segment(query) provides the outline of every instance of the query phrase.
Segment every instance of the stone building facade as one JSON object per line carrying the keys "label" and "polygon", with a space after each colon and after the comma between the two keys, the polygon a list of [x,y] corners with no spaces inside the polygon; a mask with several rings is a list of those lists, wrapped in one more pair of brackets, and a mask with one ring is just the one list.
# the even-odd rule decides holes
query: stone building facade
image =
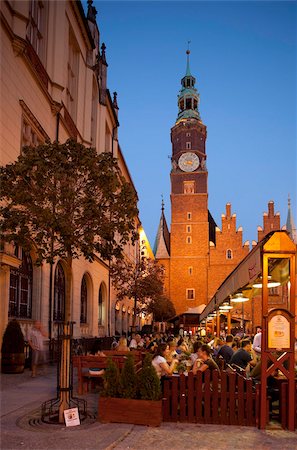
{"label": "stone building facade", "polygon": [[[47,140],[63,142],[71,136],[86,145],[95,147],[98,153],[110,150],[118,160],[122,173],[129,182],[133,183],[117,138],[118,120],[118,109],[116,92],[112,97],[107,87],[107,70],[106,49],[96,22],[96,10],[89,0],[86,15],[80,1],[11,0],[1,2],[1,153],[1,165],[15,161],[24,145],[36,145]],[[20,248],[5,244],[0,253],[0,286],[1,292],[0,341],[9,318],[18,318],[26,336],[34,320],[40,320],[50,336],[55,337],[57,332],[56,322],[61,316],[65,291],[65,267],[63,261],[55,261],[53,269],[53,281],[50,287],[50,265],[44,264],[40,267],[34,266],[34,254],[25,255]],[[119,332],[127,331],[132,322],[133,306],[129,301],[117,306],[115,294],[111,288],[107,263],[97,256],[92,264],[81,258],[73,262],[72,316],[75,337],[113,334],[115,330],[116,315],[120,310],[121,318]],[[135,260],[138,253],[137,246],[128,245],[125,250],[128,258]],[[53,297],[52,312],[50,316],[49,297],[50,288]],[[136,216],[135,228],[141,223]]]}

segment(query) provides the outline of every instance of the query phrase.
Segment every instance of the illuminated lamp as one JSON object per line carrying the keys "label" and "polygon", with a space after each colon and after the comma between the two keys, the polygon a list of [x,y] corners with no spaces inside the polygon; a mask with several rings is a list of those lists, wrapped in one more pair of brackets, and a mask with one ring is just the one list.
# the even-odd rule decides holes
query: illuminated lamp
{"label": "illuminated lamp", "polygon": [[241,303],[245,302],[249,300],[249,298],[244,296],[243,293],[239,293],[235,294],[232,298],[231,296],[231,302],[237,303]]}
{"label": "illuminated lamp", "polygon": [[[273,280],[271,276],[268,276],[268,282],[267,284],[268,288],[271,288],[280,286],[281,283],[278,281]],[[259,281],[256,281],[253,285],[254,289],[255,288],[261,289],[263,286],[262,281],[262,277],[260,277]]]}

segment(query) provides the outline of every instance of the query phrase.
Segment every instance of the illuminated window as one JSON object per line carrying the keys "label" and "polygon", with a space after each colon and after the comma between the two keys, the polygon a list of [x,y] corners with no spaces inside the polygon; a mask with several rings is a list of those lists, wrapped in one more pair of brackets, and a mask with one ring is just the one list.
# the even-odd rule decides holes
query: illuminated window
{"label": "illuminated window", "polygon": [[188,300],[193,300],[195,297],[195,290],[193,289],[186,289],[186,295]]}

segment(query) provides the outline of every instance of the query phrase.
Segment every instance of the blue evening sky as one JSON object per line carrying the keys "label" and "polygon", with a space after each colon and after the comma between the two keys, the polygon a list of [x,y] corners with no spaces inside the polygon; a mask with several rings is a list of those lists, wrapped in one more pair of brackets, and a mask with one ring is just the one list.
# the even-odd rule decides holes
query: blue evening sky
{"label": "blue evening sky", "polygon": [[170,227],[170,158],[171,152],[170,131],[177,117],[177,95],[180,88],[180,79],[185,75],[187,40],[191,41],[190,67],[200,94],[200,111],[202,120],[208,131],[206,150],[207,154],[209,209],[219,227],[226,203],[231,202],[232,212],[237,214],[237,227],[243,226],[243,240],[257,240],[257,226],[262,224],[262,215],[271,199],[275,204],[275,211],[281,213],[281,226],[286,223],[288,194],[290,194],[294,219],[296,224],[296,10],[296,2],[276,1],[223,2],[207,1],[95,1],[101,42],[105,42],[108,67],[108,86],[111,92],[117,91],[119,108],[119,141],[139,196],[140,219],[153,247],[160,216],[161,193],[164,197],[166,216]]}

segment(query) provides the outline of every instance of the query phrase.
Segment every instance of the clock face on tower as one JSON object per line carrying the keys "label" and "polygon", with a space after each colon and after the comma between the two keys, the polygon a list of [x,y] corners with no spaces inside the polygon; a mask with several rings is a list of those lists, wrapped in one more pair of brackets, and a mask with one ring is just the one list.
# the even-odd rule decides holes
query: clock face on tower
{"label": "clock face on tower", "polygon": [[196,154],[191,152],[188,152],[181,155],[178,161],[179,168],[183,171],[186,172],[192,172],[196,170],[199,166],[200,162],[199,158]]}

